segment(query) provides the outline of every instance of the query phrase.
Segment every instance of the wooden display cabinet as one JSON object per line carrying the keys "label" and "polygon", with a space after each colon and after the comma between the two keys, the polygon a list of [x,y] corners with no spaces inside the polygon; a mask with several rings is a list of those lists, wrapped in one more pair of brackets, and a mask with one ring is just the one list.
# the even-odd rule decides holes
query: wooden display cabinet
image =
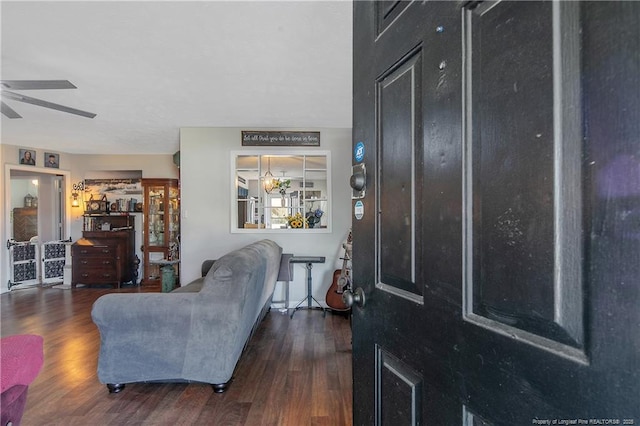
{"label": "wooden display cabinet", "polygon": [[[159,284],[162,278],[161,269],[163,262],[179,260],[180,210],[180,194],[179,183],[177,179],[142,179],[144,198],[144,221],[143,235],[144,240],[143,253],[144,274],[142,280],[144,284]],[[176,275],[179,276],[178,264],[174,264]]]}

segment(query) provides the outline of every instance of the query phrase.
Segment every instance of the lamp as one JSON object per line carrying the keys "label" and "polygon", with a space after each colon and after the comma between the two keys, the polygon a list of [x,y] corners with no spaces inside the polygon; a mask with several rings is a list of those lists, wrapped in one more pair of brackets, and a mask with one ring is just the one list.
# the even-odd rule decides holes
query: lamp
{"label": "lamp", "polygon": [[84,185],[83,181],[79,181],[77,184],[73,184],[72,187],[74,192],[72,194],[73,199],[71,205],[73,207],[80,207],[78,197],[79,196],[78,191],[80,191],[84,190]]}
{"label": "lamp", "polygon": [[264,184],[263,182],[265,193],[270,194],[274,188],[274,179],[272,174],[270,170],[270,157],[266,157],[268,158],[268,169],[264,176]]}

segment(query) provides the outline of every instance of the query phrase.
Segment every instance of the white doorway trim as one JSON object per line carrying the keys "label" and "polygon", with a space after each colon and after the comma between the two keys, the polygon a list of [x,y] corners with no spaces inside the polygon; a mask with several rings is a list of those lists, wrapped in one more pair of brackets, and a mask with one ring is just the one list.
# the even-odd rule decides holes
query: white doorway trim
{"label": "white doorway trim", "polygon": [[3,212],[4,223],[2,227],[1,240],[3,246],[2,253],[0,257],[0,293],[8,292],[8,283],[11,277],[6,245],[11,235],[11,201],[12,197],[11,190],[11,182],[12,172],[16,171],[27,172],[34,175],[47,175],[62,176],[63,180],[63,192],[62,196],[63,204],[63,211],[62,218],[64,226],[63,239],[68,239],[70,235],[71,218],[70,205],[71,184],[70,171],[33,166],[14,164],[5,164],[4,179],[5,188],[4,189]]}

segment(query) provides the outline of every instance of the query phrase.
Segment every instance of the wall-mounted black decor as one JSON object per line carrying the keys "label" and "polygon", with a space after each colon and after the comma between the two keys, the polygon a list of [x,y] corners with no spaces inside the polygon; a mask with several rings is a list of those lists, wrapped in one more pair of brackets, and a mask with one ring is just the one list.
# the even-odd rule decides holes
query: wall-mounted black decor
{"label": "wall-mounted black decor", "polygon": [[242,146],[320,146],[320,132],[314,131],[242,131]]}

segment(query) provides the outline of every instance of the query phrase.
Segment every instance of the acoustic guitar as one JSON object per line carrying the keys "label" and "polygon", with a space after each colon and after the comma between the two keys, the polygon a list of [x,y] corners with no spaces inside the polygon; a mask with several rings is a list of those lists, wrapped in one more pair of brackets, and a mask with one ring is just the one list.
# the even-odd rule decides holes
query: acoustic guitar
{"label": "acoustic guitar", "polygon": [[325,298],[328,306],[335,311],[348,311],[350,308],[342,300],[342,294],[344,290],[349,288],[351,283],[350,275],[350,271],[347,266],[350,259],[349,252],[349,246],[352,240],[351,230],[348,235],[346,244],[343,244],[344,250],[343,264],[341,269],[336,269],[333,274],[333,279]]}

